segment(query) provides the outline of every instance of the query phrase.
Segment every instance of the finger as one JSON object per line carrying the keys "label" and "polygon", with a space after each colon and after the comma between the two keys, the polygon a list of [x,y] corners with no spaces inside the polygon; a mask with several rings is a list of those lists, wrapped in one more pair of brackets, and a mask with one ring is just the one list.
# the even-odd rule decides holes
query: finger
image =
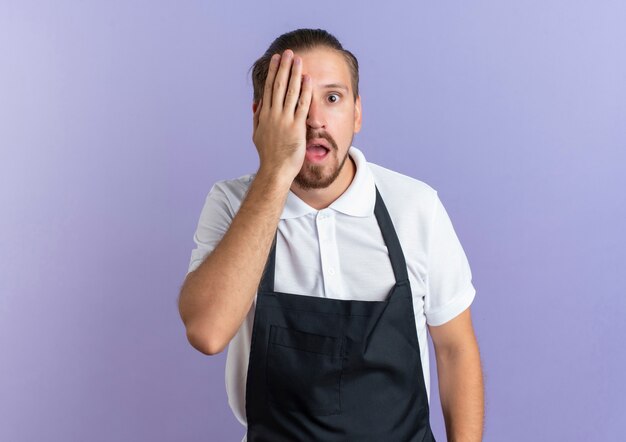
{"label": "finger", "polygon": [[300,94],[302,79],[301,75],[302,69],[302,60],[299,56],[294,55],[290,78],[285,98],[284,111],[289,115],[293,115]]}
{"label": "finger", "polygon": [[266,78],[264,89],[264,94],[263,96],[264,100],[267,104],[267,108],[270,108],[272,104],[272,92],[274,80],[279,64],[280,58],[281,58],[280,54],[274,54],[270,60],[270,64]]}
{"label": "finger", "polygon": [[306,121],[308,114],[312,97],[312,83],[311,78],[308,74],[303,76],[301,91],[297,107],[295,113],[295,120],[304,124]]}
{"label": "finger", "polygon": [[261,110],[261,109],[263,102],[263,98],[261,98],[253,115],[253,129],[256,129],[258,125],[259,121],[259,117]]}
{"label": "finger", "polygon": [[273,84],[272,107],[273,111],[282,113],[284,105],[284,100],[289,73],[292,65],[293,53],[291,50],[287,49],[281,58],[280,65]]}

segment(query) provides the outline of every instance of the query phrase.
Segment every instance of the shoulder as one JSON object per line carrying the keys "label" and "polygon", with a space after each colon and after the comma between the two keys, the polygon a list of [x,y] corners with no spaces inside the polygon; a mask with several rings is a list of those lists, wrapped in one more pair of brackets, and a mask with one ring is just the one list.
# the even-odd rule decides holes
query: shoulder
{"label": "shoulder", "polygon": [[369,162],[367,163],[374,178],[375,183],[387,205],[396,206],[402,206],[405,210],[411,207],[424,211],[428,211],[432,210],[434,203],[437,198],[437,190],[425,182],[416,178],[397,172],[374,163]]}
{"label": "shoulder", "polygon": [[229,205],[233,212],[236,212],[240,206],[256,174],[254,173],[250,173],[236,178],[219,180],[214,183],[207,196],[207,199],[218,199]]}

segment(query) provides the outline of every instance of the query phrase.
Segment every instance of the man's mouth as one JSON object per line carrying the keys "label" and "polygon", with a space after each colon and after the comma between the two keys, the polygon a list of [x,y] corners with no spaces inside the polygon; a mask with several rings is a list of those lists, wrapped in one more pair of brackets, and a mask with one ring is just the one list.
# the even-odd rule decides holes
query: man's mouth
{"label": "man's mouth", "polygon": [[327,152],[331,150],[329,143],[325,139],[321,138],[316,138],[307,141],[307,146],[306,144],[307,151],[311,151],[321,153],[325,153],[321,151],[323,150]]}
{"label": "man's mouth", "polygon": [[310,162],[314,163],[323,161],[327,156],[331,149],[329,143],[324,139],[316,138],[308,141],[306,147],[306,159]]}

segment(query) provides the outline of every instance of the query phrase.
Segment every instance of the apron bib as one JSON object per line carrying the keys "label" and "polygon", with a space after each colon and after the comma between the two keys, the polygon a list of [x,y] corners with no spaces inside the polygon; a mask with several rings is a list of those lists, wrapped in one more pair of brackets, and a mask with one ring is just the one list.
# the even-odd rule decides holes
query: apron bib
{"label": "apron bib", "polygon": [[435,442],[429,423],[429,409],[421,362],[410,286],[404,255],[390,217],[377,187],[375,215],[387,247],[396,282],[385,301],[340,300],[274,291],[276,240],[275,236],[257,295],[246,387],[247,442],[339,441],[371,442]]}

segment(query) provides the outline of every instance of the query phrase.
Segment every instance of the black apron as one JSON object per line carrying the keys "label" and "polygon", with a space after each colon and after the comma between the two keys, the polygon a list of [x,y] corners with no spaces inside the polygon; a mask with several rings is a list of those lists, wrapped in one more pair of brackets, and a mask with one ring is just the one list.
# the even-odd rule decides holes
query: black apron
{"label": "black apron", "polygon": [[257,295],[246,387],[247,442],[342,441],[371,442],[435,442],[429,423],[429,409],[421,362],[410,286],[404,255],[390,217],[377,187],[375,215],[388,250],[396,282],[385,301],[342,300],[295,294],[274,292],[276,241],[275,236]]}

